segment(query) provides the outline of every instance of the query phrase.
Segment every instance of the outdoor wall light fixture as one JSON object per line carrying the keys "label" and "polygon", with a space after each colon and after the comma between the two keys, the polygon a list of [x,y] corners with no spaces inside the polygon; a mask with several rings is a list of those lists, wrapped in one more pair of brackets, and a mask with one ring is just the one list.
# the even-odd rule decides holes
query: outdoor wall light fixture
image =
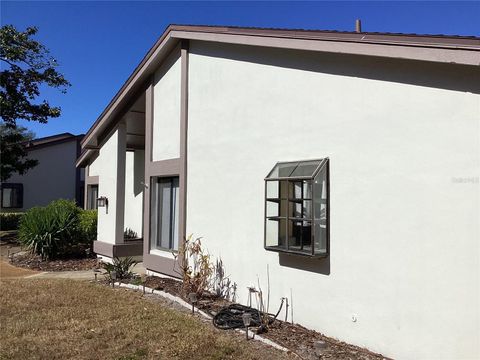
{"label": "outdoor wall light fixture", "polygon": [[249,327],[251,323],[252,317],[251,313],[243,313],[242,316],[242,320],[245,327],[246,337],[247,340],[249,340],[248,331],[248,327]]}
{"label": "outdoor wall light fixture", "polygon": [[104,196],[97,198],[97,207],[105,207],[106,209],[107,214],[108,212],[108,198]]}
{"label": "outdoor wall light fixture", "polygon": [[192,306],[192,314],[194,314],[194,304],[196,304],[198,300],[197,295],[196,293],[192,292],[193,293],[189,293],[188,297],[190,302],[191,302]]}

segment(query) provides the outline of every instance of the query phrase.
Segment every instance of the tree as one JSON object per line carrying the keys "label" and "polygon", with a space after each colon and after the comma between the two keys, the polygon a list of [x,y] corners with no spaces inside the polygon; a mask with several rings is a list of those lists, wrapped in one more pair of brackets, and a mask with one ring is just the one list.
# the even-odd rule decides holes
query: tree
{"label": "tree", "polygon": [[28,159],[27,156],[26,143],[34,139],[35,135],[24,127],[14,126],[8,126],[5,124],[0,124],[0,154],[1,158],[0,171],[0,179],[2,182],[7,180],[15,171],[21,175],[25,174],[30,169],[38,164],[38,160]]}
{"label": "tree", "polygon": [[0,58],[2,67],[0,73],[0,116],[3,121],[1,125],[1,180],[5,181],[14,172],[24,174],[27,170],[36,165],[37,161],[26,159],[25,141],[30,136],[23,127],[17,127],[17,120],[21,119],[29,121],[36,121],[40,123],[46,123],[49,118],[55,118],[60,116],[61,111],[59,107],[53,106],[45,99],[38,101],[41,87],[46,86],[59,89],[64,94],[70,83],[54,68],[58,66],[55,59],[51,57],[48,48],[31,38],[39,31],[36,27],[28,27],[25,31],[21,32],[11,25],[5,25],[0,28]]}
{"label": "tree", "polygon": [[0,71],[0,116],[7,125],[16,125],[16,120],[21,119],[45,123],[51,118],[59,117],[61,109],[50,105],[45,99],[39,103],[33,103],[40,94],[40,86],[44,84],[54,88],[58,88],[64,93],[70,84],[63,76],[55,70],[57,63],[44,46],[31,38],[38,31],[36,27],[28,27],[24,32],[20,32],[11,25],[5,25],[0,28],[0,60],[10,68]]}

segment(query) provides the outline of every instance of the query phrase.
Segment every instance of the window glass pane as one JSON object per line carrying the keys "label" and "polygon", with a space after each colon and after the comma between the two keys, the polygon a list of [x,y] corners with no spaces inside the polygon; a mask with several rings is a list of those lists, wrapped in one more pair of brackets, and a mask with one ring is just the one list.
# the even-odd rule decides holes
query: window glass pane
{"label": "window glass pane", "polygon": [[326,171],[326,167],[321,170],[314,180],[314,197],[315,195],[314,203],[314,213],[315,219],[321,219],[326,220],[327,212],[327,184]]}
{"label": "window glass pane", "polygon": [[266,181],[266,198],[269,199],[279,199],[277,198],[287,199],[288,197],[288,184],[286,180],[281,180],[283,181]]}
{"label": "window glass pane", "polygon": [[157,246],[160,248],[170,249],[170,237],[172,229],[171,226],[171,208],[172,186],[170,179],[160,179],[158,182],[158,197],[157,199],[159,207],[157,222],[159,229],[159,235],[157,239]]}
{"label": "window glass pane", "polygon": [[98,186],[96,185],[90,185],[88,188],[88,195],[87,193],[88,200],[88,209],[97,209],[97,201],[96,201],[98,197]]}
{"label": "window glass pane", "polygon": [[266,197],[269,198],[279,198],[279,181],[266,181]]}
{"label": "window glass pane", "polygon": [[2,191],[2,207],[3,207],[7,208],[12,207],[12,189],[10,188],[3,188]]}
{"label": "window glass pane", "polygon": [[150,249],[154,249],[158,246],[156,245],[157,241],[157,230],[158,226],[157,222],[158,214],[158,202],[157,197],[158,187],[157,178],[152,177],[150,183]]}
{"label": "window glass pane", "polygon": [[278,247],[281,249],[286,249],[285,245],[286,243],[286,220],[282,219],[266,219],[266,236],[265,243],[267,247]]}
{"label": "window glass pane", "polygon": [[268,200],[266,204],[266,216],[269,217],[286,217],[287,215],[287,200]]}
{"label": "window glass pane", "polygon": [[310,161],[300,162],[299,164],[290,175],[291,177],[306,176],[313,176],[313,175],[315,171],[318,167],[321,161],[316,160],[318,161]]}
{"label": "window glass pane", "polygon": [[173,221],[172,228],[173,226],[172,233],[172,250],[178,250],[179,238],[178,230],[179,228],[179,178],[174,178],[172,184],[172,188],[173,194],[172,192],[173,200],[172,198],[173,208]]}
{"label": "window glass pane", "polygon": [[289,200],[290,206],[289,217],[294,218],[302,218],[311,219],[312,217],[312,204],[311,200],[293,200],[295,201]]}
{"label": "window glass pane", "polygon": [[178,178],[153,178],[151,189],[151,215],[150,219],[151,237],[151,248],[168,249],[178,250],[178,229],[179,197],[178,193],[179,189],[179,183]]}
{"label": "window glass pane", "polygon": [[292,251],[301,252],[311,253],[311,235],[312,227],[310,221],[301,221],[289,220],[289,245],[288,250]]}
{"label": "window glass pane", "polygon": [[302,197],[302,182],[300,181],[292,181],[288,183],[290,184],[289,191],[289,198],[292,199],[301,199]]}
{"label": "window glass pane", "polygon": [[267,177],[268,178],[288,177],[292,174],[293,170],[297,167],[298,163],[299,162],[295,162],[291,163],[281,163],[277,164],[269,174]]}
{"label": "window glass pane", "polygon": [[326,254],[327,250],[327,231],[326,222],[325,222],[321,220],[316,220],[314,224],[314,230],[315,254]]}
{"label": "window glass pane", "polygon": [[311,199],[312,193],[312,187],[311,180],[301,180],[297,181],[289,181],[290,186],[289,187],[289,198],[292,199]]}

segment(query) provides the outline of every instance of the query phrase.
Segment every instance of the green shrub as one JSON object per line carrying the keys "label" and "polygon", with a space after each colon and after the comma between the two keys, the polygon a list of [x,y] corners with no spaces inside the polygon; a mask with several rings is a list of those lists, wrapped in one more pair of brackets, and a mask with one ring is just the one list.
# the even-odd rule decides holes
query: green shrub
{"label": "green shrub", "polygon": [[132,257],[128,257],[122,258],[115,257],[112,264],[108,263],[103,263],[103,267],[107,272],[107,276],[110,282],[112,279],[112,271],[116,271],[116,279],[121,279],[119,280],[131,278],[133,274],[132,271],[133,268],[138,262],[133,259]]}
{"label": "green shrub", "polygon": [[97,233],[97,210],[82,210],[80,213],[80,217],[79,222],[80,232],[81,236],[80,241],[85,243],[92,244],[95,239],[96,241]]}
{"label": "green shrub", "polygon": [[20,212],[16,213],[0,213],[0,230],[4,231],[13,230],[18,230],[19,224],[21,219],[24,214],[23,212]]}
{"label": "green shrub", "polygon": [[49,260],[53,258],[69,256],[80,252],[78,241],[80,233],[79,221],[81,209],[76,206],[75,202],[61,199],[61,200],[54,201],[45,207],[36,207],[27,211],[22,219],[19,229],[19,239],[24,245],[34,253],[40,255],[43,260]]}

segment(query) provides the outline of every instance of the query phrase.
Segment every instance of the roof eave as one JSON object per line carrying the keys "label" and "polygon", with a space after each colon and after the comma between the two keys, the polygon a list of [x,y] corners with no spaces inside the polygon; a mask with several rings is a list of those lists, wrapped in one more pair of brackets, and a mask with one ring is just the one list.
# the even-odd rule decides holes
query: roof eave
{"label": "roof eave", "polygon": [[[146,55],[89,130],[80,144],[84,149],[90,146],[98,146],[98,135],[108,128],[112,119],[119,115],[132,96],[137,94],[144,85],[163,59],[176,45],[181,40],[195,40],[299,50],[339,53],[353,55],[361,55],[403,59],[480,66],[480,42],[478,38],[459,40],[456,44],[453,38],[448,38],[449,41],[442,41],[436,36],[419,36],[417,40],[414,36],[345,33],[280,30],[198,26],[170,25]],[[402,41],[402,36],[408,40]]]}
{"label": "roof eave", "polygon": [[95,150],[87,149],[80,154],[75,163],[75,166],[78,168],[83,168],[90,164],[90,159],[95,155],[98,150]]}

